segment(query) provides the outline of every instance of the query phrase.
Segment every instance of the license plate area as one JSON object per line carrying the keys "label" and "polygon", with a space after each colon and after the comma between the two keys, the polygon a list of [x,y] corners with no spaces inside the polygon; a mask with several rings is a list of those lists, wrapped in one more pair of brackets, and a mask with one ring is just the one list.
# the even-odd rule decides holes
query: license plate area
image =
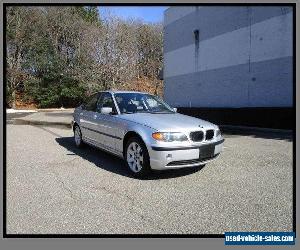
{"label": "license plate area", "polygon": [[215,146],[213,145],[205,145],[207,146],[202,146],[199,150],[199,159],[203,159],[212,158],[214,156]]}

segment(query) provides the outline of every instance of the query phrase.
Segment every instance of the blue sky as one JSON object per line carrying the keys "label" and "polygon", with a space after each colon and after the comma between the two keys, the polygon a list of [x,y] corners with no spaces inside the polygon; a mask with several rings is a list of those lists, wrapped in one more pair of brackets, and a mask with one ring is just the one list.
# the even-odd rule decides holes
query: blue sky
{"label": "blue sky", "polygon": [[163,21],[163,13],[166,8],[167,10],[167,7],[153,7],[149,6],[141,7],[143,6],[132,7],[120,6],[108,7],[104,6],[99,8],[101,18],[105,18],[106,14],[107,15],[108,11],[115,15],[120,17],[124,19],[131,18],[136,18],[144,20],[146,22],[159,22]]}

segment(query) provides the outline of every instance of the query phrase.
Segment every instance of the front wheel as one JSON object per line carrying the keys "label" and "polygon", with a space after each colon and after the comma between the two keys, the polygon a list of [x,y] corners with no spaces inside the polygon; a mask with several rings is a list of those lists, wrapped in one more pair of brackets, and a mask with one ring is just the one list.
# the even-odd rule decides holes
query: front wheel
{"label": "front wheel", "polygon": [[146,147],[143,141],[137,137],[133,137],[128,140],[126,147],[125,156],[126,164],[128,168],[134,176],[139,177],[145,177],[150,171],[151,170],[150,165],[150,161],[148,152]]}

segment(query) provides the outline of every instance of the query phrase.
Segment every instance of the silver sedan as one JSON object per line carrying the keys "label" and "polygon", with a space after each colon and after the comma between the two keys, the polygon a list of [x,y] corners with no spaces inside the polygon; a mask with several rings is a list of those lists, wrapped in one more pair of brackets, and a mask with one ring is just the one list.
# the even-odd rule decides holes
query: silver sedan
{"label": "silver sedan", "polygon": [[224,140],[217,125],[211,123],[203,120],[177,113],[176,109],[172,108],[158,97],[145,93],[129,91],[106,91],[91,95],[85,103],[75,109],[73,125],[75,145],[80,148],[83,144],[90,144],[124,159],[128,168],[135,176],[140,177],[144,176],[152,169],[159,170],[192,167],[203,165],[215,158],[220,154]]}

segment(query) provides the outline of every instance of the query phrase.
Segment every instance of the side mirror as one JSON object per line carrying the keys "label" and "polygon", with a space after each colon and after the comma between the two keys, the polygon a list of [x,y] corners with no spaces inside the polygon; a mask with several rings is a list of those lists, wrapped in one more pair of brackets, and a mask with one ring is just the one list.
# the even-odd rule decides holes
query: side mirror
{"label": "side mirror", "polygon": [[82,109],[85,109],[85,104],[81,104],[79,107]]}
{"label": "side mirror", "polygon": [[111,107],[102,107],[101,110],[101,114],[111,114],[113,111]]}
{"label": "side mirror", "polygon": [[177,108],[173,108],[173,111],[176,112],[177,112]]}

